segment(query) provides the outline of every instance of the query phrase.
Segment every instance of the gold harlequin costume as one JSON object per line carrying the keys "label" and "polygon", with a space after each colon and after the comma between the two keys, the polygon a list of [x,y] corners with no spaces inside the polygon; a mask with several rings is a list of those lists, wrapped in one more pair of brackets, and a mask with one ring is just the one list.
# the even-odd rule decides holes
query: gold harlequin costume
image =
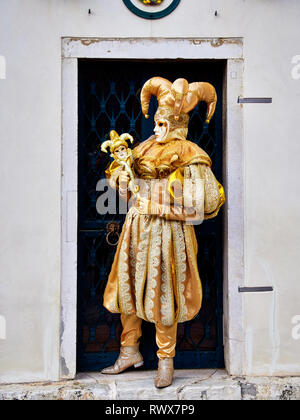
{"label": "gold harlequin costume", "polygon": [[[197,243],[193,224],[216,216],[220,208],[225,203],[224,190],[211,171],[211,159],[201,148],[186,139],[189,118],[188,113],[201,99],[208,103],[207,122],[209,122],[214,113],[217,99],[214,87],[207,83],[189,83],[182,78],[172,83],[158,76],[149,80],[144,86],[141,93],[142,110],[146,118],[151,95],[157,95],[159,106],[155,118],[156,122],[160,120],[167,120],[169,129],[167,138],[161,143],[154,136],[143,142],[133,150],[133,167],[136,177],[141,180],[139,195],[148,198],[151,190],[149,210],[147,214],[140,214],[136,206],[132,206],[127,214],[104,295],[104,306],[113,313],[120,313],[123,326],[121,341],[122,347],[136,346],[141,335],[141,325],[142,319],[156,324],[156,338],[159,349],[157,356],[161,359],[174,357],[176,341],[177,323],[190,320],[198,314],[202,301],[202,288],[197,266]],[[118,188],[118,177],[121,170],[114,162],[106,172],[110,183],[114,188]],[[176,190],[176,185],[182,187]]]}

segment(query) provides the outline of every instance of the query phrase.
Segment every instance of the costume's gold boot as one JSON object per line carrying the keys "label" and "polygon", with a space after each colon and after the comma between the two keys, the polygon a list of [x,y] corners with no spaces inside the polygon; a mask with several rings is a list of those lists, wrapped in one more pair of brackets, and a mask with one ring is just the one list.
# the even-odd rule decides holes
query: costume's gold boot
{"label": "costume's gold boot", "polygon": [[170,386],[172,384],[173,380],[174,369],[173,364],[173,358],[166,358],[162,359],[159,359],[158,370],[157,375],[155,379],[155,386],[158,388],[162,388]]}
{"label": "costume's gold boot", "polygon": [[106,374],[118,374],[133,366],[136,368],[143,366],[143,358],[139,350],[138,346],[128,346],[126,347],[121,347],[119,356],[117,360],[114,365],[106,368],[101,371],[101,373]]}

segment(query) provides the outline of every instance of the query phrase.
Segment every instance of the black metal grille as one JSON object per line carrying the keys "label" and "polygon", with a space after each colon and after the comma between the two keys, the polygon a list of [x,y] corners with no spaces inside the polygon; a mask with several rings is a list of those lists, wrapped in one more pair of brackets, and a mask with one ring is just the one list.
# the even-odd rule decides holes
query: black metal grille
{"label": "black metal grille", "polygon": [[[179,77],[183,77],[190,81],[206,81],[215,85],[218,95],[218,103],[215,115],[209,127],[205,125],[206,104],[200,103],[190,115],[189,139],[197,143],[209,154],[213,161],[213,169],[218,179],[222,182],[222,83],[224,71],[223,61],[207,62],[200,61],[168,62],[108,61],[84,60],[79,62],[79,170],[78,283],[78,370],[98,370],[114,361],[118,354],[121,329],[119,315],[111,314],[103,308],[103,294],[116,248],[108,245],[105,239],[107,223],[114,221],[123,224],[124,216],[118,214],[101,216],[96,212],[96,201],[99,195],[96,190],[97,181],[104,177],[104,171],[109,163],[109,157],[100,151],[100,145],[108,136],[111,129],[115,129],[119,133],[129,132],[135,137],[135,145],[147,138],[153,133],[153,118],[156,107],[156,100],[151,100],[149,121],[142,118],[139,97],[140,90],[146,80],[157,75],[173,80]],[[218,217],[195,228],[199,246],[198,262],[200,274],[204,289],[204,297],[202,309],[195,319],[187,323],[179,324],[177,351],[175,362],[176,368],[204,368],[223,367],[222,304],[222,216]],[[144,323],[141,350],[144,356],[146,368],[154,368],[157,362],[156,357],[155,332],[153,324]]]}

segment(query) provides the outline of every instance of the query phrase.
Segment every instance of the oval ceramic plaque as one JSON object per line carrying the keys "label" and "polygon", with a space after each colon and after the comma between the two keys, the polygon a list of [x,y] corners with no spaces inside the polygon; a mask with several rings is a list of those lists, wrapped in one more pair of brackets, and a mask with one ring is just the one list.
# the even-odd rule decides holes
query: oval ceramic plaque
{"label": "oval ceramic plaque", "polygon": [[179,4],[181,0],[123,0],[124,4],[126,5],[129,10],[138,16],[147,19],[159,19],[164,17],[168,15],[174,11]]}

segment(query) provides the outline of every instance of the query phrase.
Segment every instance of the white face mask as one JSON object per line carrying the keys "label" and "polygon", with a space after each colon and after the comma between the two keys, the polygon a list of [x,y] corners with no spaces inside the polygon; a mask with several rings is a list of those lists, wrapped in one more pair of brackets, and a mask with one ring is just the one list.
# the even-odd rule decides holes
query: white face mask
{"label": "white face mask", "polygon": [[165,141],[166,140],[169,133],[169,123],[168,121],[164,119],[161,119],[157,121],[156,120],[156,124],[154,130],[156,141],[161,143]]}
{"label": "white face mask", "polygon": [[115,154],[118,158],[118,159],[122,160],[126,160],[127,156],[128,156],[127,149],[123,146],[122,146],[117,149],[116,149],[114,153],[115,153]]}

